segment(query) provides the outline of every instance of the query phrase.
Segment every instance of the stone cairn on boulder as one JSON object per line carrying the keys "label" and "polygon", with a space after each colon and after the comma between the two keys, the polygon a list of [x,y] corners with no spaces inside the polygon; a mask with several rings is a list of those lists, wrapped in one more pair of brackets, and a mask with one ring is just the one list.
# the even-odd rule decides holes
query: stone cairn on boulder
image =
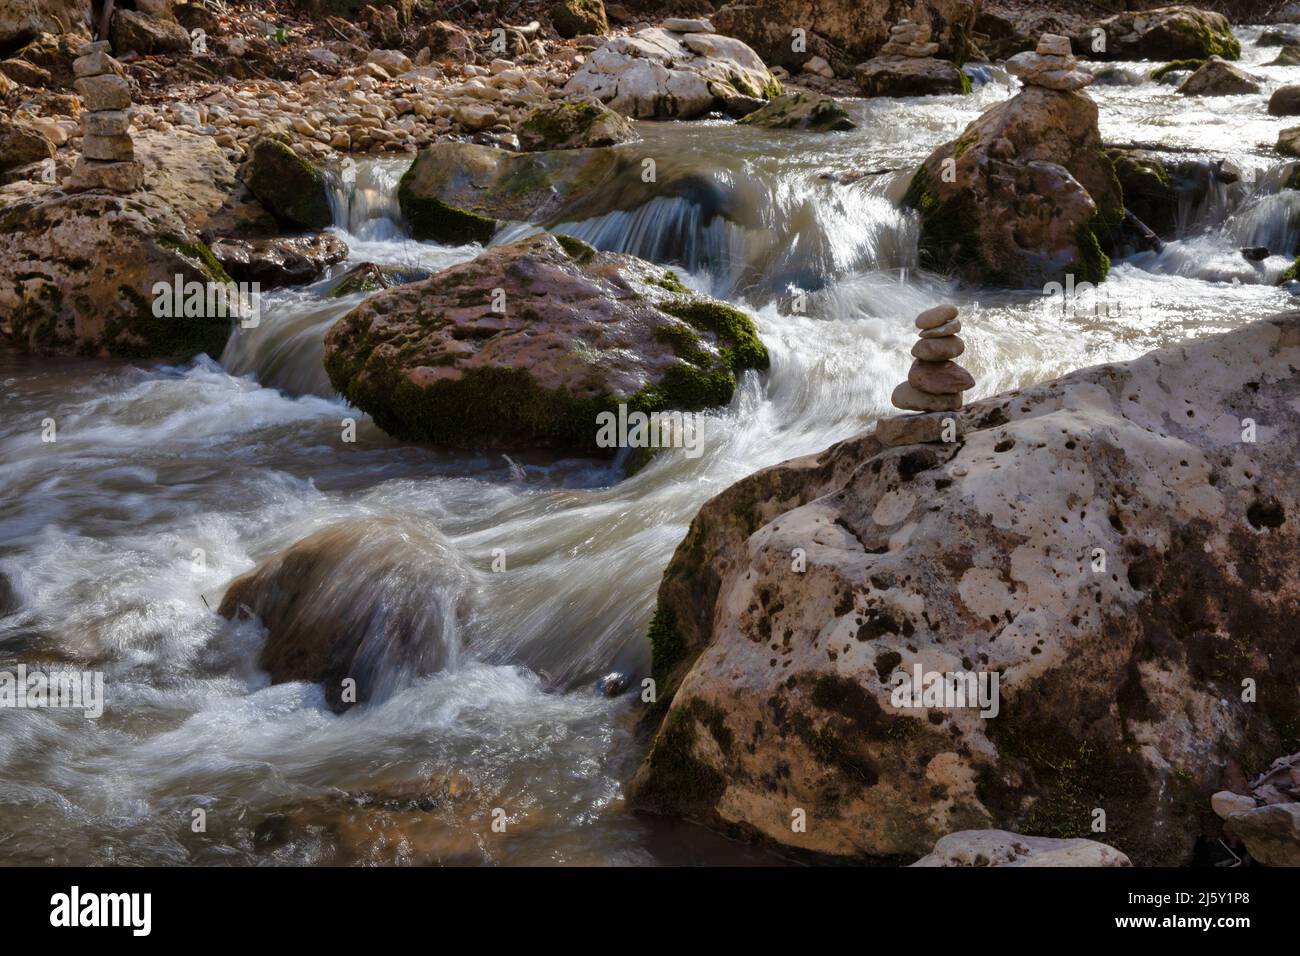
{"label": "stone cairn on boulder", "polygon": [[117,192],[130,192],[140,189],[143,183],[143,167],[135,158],[128,111],[131,104],[130,88],[120,64],[109,54],[112,45],[107,41],[98,41],[80,46],[73,68],[76,79],[73,85],[83,101],[82,125],[82,156],[62,185],[70,191],[105,189]]}
{"label": "stone cairn on boulder", "polygon": [[1078,90],[1092,83],[1095,77],[1089,72],[1079,68],[1072,53],[1070,40],[1066,37],[1053,34],[1042,34],[1039,39],[1035,50],[1017,54],[1006,61],[1007,70],[1020,78],[1025,85],[1066,92]]}
{"label": "stone cairn on boulder", "polygon": [[957,307],[942,305],[921,312],[914,321],[920,335],[911,352],[915,359],[904,382],[895,389],[891,397],[892,404],[898,408],[922,413],[883,419],[877,424],[876,435],[885,447],[924,442],[954,440],[959,434],[960,425],[953,414],[962,407],[962,392],[975,386],[971,374],[951,360],[965,352],[964,343],[957,335],[961,328]]}
{"label": "stone cairn on boulder", "polygon": [[929,25],[916,23],[905,18],[891,28],[889,38],[879,51],[878,55],[882,57],[895,56],[913,58],[925,58],[934,57],[939,49],[939,44],[931,41],[932,30]]}

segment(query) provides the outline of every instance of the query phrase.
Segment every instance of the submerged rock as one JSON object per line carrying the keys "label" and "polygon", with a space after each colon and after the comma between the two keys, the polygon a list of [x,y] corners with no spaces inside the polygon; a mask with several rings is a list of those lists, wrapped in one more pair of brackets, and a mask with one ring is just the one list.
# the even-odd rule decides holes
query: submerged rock
{"label": "submerged rock", "polygon": [[335,388],[395,437],[451,446],[500,445],[554,445],[594,455],[612,455],[616,449],[598,446],[597,415],[625,403],[630,411],[701,410],[729,403],[740,371],[767,368],[768,356],[748,316],[726,305],[690,295],[674,276],[632,257],[596,251],[577,240],[544,234],[485,251],[480,257],[419,282],[377,293],[334,325],[326,336],[325,367]]}
{"label": "submerged rock", "polygon": [[780,84],[768,70],[760,57],[740,40],[715,34],[694,33],[678,34],[656,27],[608,40],[590,56],[564,88],[566,95],[594,97],[622,115],[648,119],[693,119],[715,110],[741,109],[746,101],[765,100],[781,93]]}
{"label": "submerged rock", "polygon": [[1031,85],[1009,100],[988,109],[957,138],[934,151],[913,176],[902,202],[921,214],[920,250],[923,264],[932,269],[956,272],[971,283],[1032,288],[1073,275],[1076,281],[1101,282],[1110,266],[1103,249],[1124,219],[1121,195],[1111,162],[1102,149],[1095,102],[1083,91],[1058,91]]}
{"label": "submerged rock", "polygon": [[[1073,49],[1078,54],[1094,60],[1154,60],[1207,59],[1213,55],[1236,61],[1240,55],[1240,44],[1233,34],[1229,20],[1221,14],[1188,6],[1168,6],[1159,9],[1123,12],[1091,24],[1073,36]],[[1105,38],[1104,49],[1094,49],[1098,29]]]}
{"label": "submerged rock", "polygon": [[[217,612],[230,619],[252,613],[267,628],[267,638],[257,663],[275,682],[304,681],[323,684],[327,700],[336,709],[387,696],[404,683],[442,669],[455,661],[469,609],[471,573],[453,547],[429,520],[412,515],[351,520],[320,530],[260,563],[258,567],[230,583]],[[355,683],[355,696],[349,699],[343,682],[350,677]]]}
{"label": "submerged rock", "polygon": [[813,91],[803,90],[798,92],[782,94],[738,121],[744,125],[775,129],[800,129],[816,131],[842,131],[857,128],[855,124],[838,101]]}
{"label": "submerged rock", "polygon": [[[1294,610],[1300,600],[1300,486],[1293,480],[1300,430],[1293,410],[1300,397],[1300,312],[1292,313],[974,403],[959,412],[966,434],[961,444],[885,450],[867,435],[751,475],[705,504],[666,570],[650,635],[662,724],[628,791],[632,805],[799,848],[843,857],[922,855],[953,830],[996,827],[1037,836],[1088,837],[1098,808],[1107,811],[1107,841],[1141,865],[1186,863],[1205,826],[1218,827],[1205,808],[1230,754],[1276,754],[1300,718],[1300,660],[1294,653]],[[910,692],[919,667],[922,687],[935,687],[933,673],[968,675],[980,692],[973,700],[917,698]],[[791,830],[794,808],[807,810],[806,832]],[[1242,701],[1247,677],[1265,704]]]}
{"label": "submerged rock", "polygon": [[506,222],[530,222],[544,225],[587,219],[617,210],[631,210],[655,198],[686,198],[700,206],[704,223],[719,215],[729,218],[745,214],[712,182],[693,173],[675,173],[667,160],[660,165],[656,182],[646,183],[642,177],[642,156],[614,148],[552,150],[519,154],[493,147],[463,143],[438,143],[420,152],[399,185],[399,204],[413,237],[448,243],[488,242]]}
{"label": "submerged rock", "polygon": [[911,865],[917,867],[1127,867],[1131,864],[1126,855],[1105,844],[1083,838],[1061,839],[1027,836],[1002,830],[966,830],[942,837],[929,854]]}
{"label": "submerged rock", "polygon": [[584,102],[566,102],[546,107],[540,107],[527,114],[518,129],[520,147],[526,151],[572,149],[610,146],[636,139],[631,125],[619,114],[594,101]]}

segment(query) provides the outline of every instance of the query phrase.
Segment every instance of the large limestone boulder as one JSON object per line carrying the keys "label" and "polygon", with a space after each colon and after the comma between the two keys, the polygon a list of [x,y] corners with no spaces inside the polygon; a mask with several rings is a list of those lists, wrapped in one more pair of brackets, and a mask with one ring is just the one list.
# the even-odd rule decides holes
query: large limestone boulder
{"label": "large limestone boulder", "polygon": [[0,206],[0,312],[6,337],[34,351],[105,355],[189,357],[201,352],[219,356],[231,328],[233,314],[155,316],[153,291],[157,283],[173,285],[178,275],[183,282],[228,283],[229,278],[206,247],[168,204],[145,192],[121,196],[97,191],[68,195],[50,189]]}
{"label": "large limestone boulder", "polygon": [[1000,830],[971,830],[950,834],[941,838],[930,853],[911,865],[917,867],[1125,867],[1132,865],[1126,855],[1105,844],[1086,839],[1059,839],[1027,836]]}
{"label": "large limestone boulder", "polygon": [[923,264],[938,271],[955,272],[970,282],[1013,287],[1035,287],[1073,275],[1076,282],[1101,282],[1110,266],[1103,249],[1123,219],[1122,198],[1110,160],[1103,151],[1097,124],[1097,105],[1087,94],[1028,86],[1018,95],[987,110],[956,139],[936,149],[914,174],[903,202],[921,213],[920,247]]}
{"label": "large limestone boulder", "polygon": [[780,85],[756,52],[738,39],[707,33],[676,33],[654,26],[627,36],[611,38],[587,58],[581,69],[565,84],[566,95],[594,97],[622,115],[647,119],[693,119],[715,110],[745,113],[780,92]]}
{"label": "large limestone boulder", "polygon": [[[1090,838],[1097,808],[1105,812],[1105,840],[1140,865],[1185,863],[1200,836],[1217,839],[1217,820],[1205,811],[1229,757],[1260,767],[1293,735],[1300,710],[1294,618],[1300,595],[1300,488],[1293,475],[1300,444],[1300,311],[973,403],[959,413],[962,441],[884,449],[868,434],[751,475],[704,505],[666,570],[651,631],[659,730],[628,791],[632,804],[802,849],[840,856],[921,856],[952,830],[1000,828],[1035,836]],[[925,673],[968,674],[998,688],[985,708],[905,693],[920,668],[922,688],[935,686]],[[802,833],[790,826],[796,808],[806,812]]]}
{"label": "large limestone boulder", "polygon": [[1178,88],[1178,92],[1184,95],[1204,96],[1241,95],[1259,93],[1262,88],[1262,82],[1259,78],[1216,56],[1209,59],[1192,73]]}
{"label": "large limestone boulder", "polygon": [[0,46],[5,46],[38,33],[88,32],[91,24],[91,0],[0,0]]}
{"label": "large limestone boulder", "polygon": [[1266,866],[1300,867],[1300,803],[1294,802],[1260,807],[1231,814],[1225,822],[1225,833],[1244,842],[1252,858]]}
{"label": "large limestone boulder", "polygon": [[0,319],[4,333],[19,344],[40,351],[184,358],[203,352],[218,357],[233,323],[228,309],[171,319],[153,315],[153,289],[158,282],[229,282],[229,278],[199,235],[249,219],[233,167],[211,138],[180,132],[138,131],[135,135],[136,156],[145,169],[143,190],[122,197],[96,190],[67,196],[51,185],[18,184],[0,190]]}
{"label": "large limestone boulder", "polygon": [[599,253],[574,239],[544,234],[488,250],[476,259],[419,282],[379,292],[333,326],[325,338],[325,366],[334,387],[392,436],[460,447],[497,444],[554,445],[594,454],[613,454],[614,449],[598,447],[597,415],[624,402],[630,411],[700,410],[729,403],[740,371],[767,368],[768,356],[748,316],[723,304],[689,295],[673,275],[627,255]]}
{"label": "large limestone boulder", "polygon": [[[463,639],[462,629],[469,611],[472,573],[463,559],[429,520],[414,515],[349,521],[323,528],[271,557],[229,585],[218,610],[226,618],[256,616],[268,631],[258,662],[275,683],[302,681],[323,684],[327,700],[337,709],[386,696],[402,684],[454,664]],[[355,680],[355,697],[346,699],[344,679]]]}
{"label": "large limestone boulder", "polygon": [[[1077,32],[1072,38],[1074,53],[1095,60],[1141,60],[1168,61],[1190,59],[1207,59],[1213,55],[1236,61],[1240,55],[1240,44],[1233,34],[1230,22],[1220,13],[1202,10],[1192,6],[1169,6],[1156,9],[1123,12],[1096,22]],[[1096,49],[1096,30],[1101,30],[1105,37],[1104,49]]]}
{"label": "large limestone boulder", "polygon": [[968,77],[951,62],[929,57],[883,56],[860,63],[853,71],[854,78],[862,95],[868,97],[886,96],[893,97],[958,94],[971,92],[971,83]]}
{"label": "large limestone boulder", "polygon": [[[796,71],[812,56],[821,56],[843,73],[877,53],[887,40],[891,26],[904,19],[930,26],[932,40],[939,44],[939,56],[961,63],[967,59],[970,36],[979,5],[975,0],[744,0],[721,7],[709,19],[720,33],[741,39],[759,53],[766,62]],[[804,31],[804,44],[794,44],[795,29]]]}

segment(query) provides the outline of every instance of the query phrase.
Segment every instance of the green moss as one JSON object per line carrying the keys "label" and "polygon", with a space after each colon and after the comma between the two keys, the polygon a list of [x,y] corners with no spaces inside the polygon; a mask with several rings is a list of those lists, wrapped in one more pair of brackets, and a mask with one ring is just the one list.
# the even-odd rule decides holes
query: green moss
{"label": "green moss", "polygon": [[568,255],[578,263],[585,263],[591,260],[596,254],[596,250],[585,242],[569,235],[555,232],[554,237]]}
{"label": "green moss", "polygon": [[973,87],[970,78],[960,68],[958,64],[958,72],[960,87],[960,93],[964,95],[972,92]]}
{"label": "green moss", "polygon": [[249,160],[242,171],[244,181],[256,198],[271,212],[282,221],[312,229],[324,229],[333,223],[333,215],[329,204],[327,183],[324,173],[298,155],[285,144],[268,136],[263,136],[253,143],[249,152]]}
{"label": "green moss", "polygon": [[661,279],[654,282],[654,284],[676,294],[689,295],[689,290],[681,281],[677,274],[673,270],[668,270]]}
{"label": "green moss", "polygon": [[438,198],[418,195],[412,188],[412,174],[415,168],[414,163],[400,181],[398,195],[400,208],[413,237],[422,240],[428,240],[450,244],[463,244],[474,242],[486,245],[501,225],[496,220],[453,206]]}
{"label": "green moss", "polygon": [[213,281],[225,284],[231,284],[235,281],[228,275],[207,244],[199,240],[186,241],[176,235],[169,234],[158,237],[157,241],[158,245],[172,250],[205,269]]}
{"label": "green moss", "polygon": [[1195,70],[1204,64],[1205,59],[1182,59],[1169,62],[1153,71],[1150,75],[1151,80],[1158,81],[1170,73],[1185,70]]}
{"label": "green moss", "polygon": [[664,325],[655,330],[655,336],[657,340],[670,345],[677,356],[694,365],[702,367],[707,366],[711,360],[709,353],[702,348],[699,336],[687,325]]}
{"label": "green moss", "polygon": [[1300,275],[1300,256],[1297,256],[1293,264],[1284,271],[1279,280],[1279,283],[1294,280]]}
{"label": "green moss", "polygon": [[650,643],[652,659],[651,673],[657,688],[662,689],[668,686],[669,678],[686,657],[687,646],[677,629],[674,611],[659,605],[654,612],[649,626],[648,637]]}
{"label": "green moss", "polygon": [[1104,281],[1108,273],[1110,264],[1109,258],[1102,250],[1096,232],[1098,220],[1095,216],[1092,222],[1080,228],[1076,236],[1076,243],[1079,250],[1079,258],[1066,269],[1066,273],[1075,275],[1076,282],[1089,282],[1096,285]]}
{"label": "green moss", "polygon": [[770,365],[770,358],[758,335],[751,318],[743,312],[725,304],[697,299],[689,299],[665,304],[660,307],[662,311],[682,319],[699,328],[713,333],[717,338],[719,348],[727,359],[728,365],[733,372],[749,369],[766,370]]}

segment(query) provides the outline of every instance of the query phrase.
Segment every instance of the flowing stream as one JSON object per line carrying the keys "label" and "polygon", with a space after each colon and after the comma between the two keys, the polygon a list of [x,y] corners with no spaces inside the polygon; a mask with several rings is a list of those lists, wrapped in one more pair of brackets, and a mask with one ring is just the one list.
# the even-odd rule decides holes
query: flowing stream
{"label": "flowing stream", "polygon": [[[647,625],[662,570],[702,502],[758,468],[819,449],[870,427],[907,371],[915,313],[942,300],[959,304],[979,397],[1241,324],[1288,306],[1293,293],[1274,284],[1300,241],[1300,192],[1280,189],[1274,141],[1285,121],[1266,115],[1266,95],[1189,99],[1143,77],[1154,64],[1114,64],[1093,88],[1106,143],[1156,143],[1230,161],[1243,176],[1180,211],[1180,239],[1115,264],[1095,303],[1049,308],[1039,293],[965,289],[916,269],[916,218],[892,204],[914,165],[1016,85],[998,68],[979,68],[973,96],[849,102],[860,129],[831,135],[761,132],[722,121],[638,125],[642,141],[621,147],[714,183],[705,201],[659,198],[634,211],[548,226],[607,248],[672,263],[689,285],[751,309],[773,359],[769,374],[747,373],[730,407],[708,418],[699,459],[671,450],[627,481],[607,462],[534,455],[452,453],[393,441],[332,393],[320,363],[325,330],[365,296],[327,297],[344,268],[369,261],[421,274],[469,260],[482,250],[414,242],[404,236],[394,196],[405,161],[363,161],[344,169],[335,198],[336,230],[351,248],[350,261],[316,284],[265,295],[260,326],[236,332],[224,353],[181,365],[0,356],[0,668],[70,665],[104,671],[108,708],[98,721],[70,711],[0,709],[0,861],[8,863],[527,863],[766,862],[773,858],[688,827],[638,818],[622,806],[622,785],[639,761],[637,680],[648,671]],[[307,534],[351,518],[437,527],[472,573],[475,609],[452,667],[339,716],[314,684],[272,685],[254,663],[263,637],[256,622],[228,623],[214,612],[228,581]],[[1242,28],[1243,66],[1277,81],[1300,82],[1300,68],[1261,67],[1277,50],[1254,46],[1255,28]],[[631,676],[634,689],[610,700],[595,692],[595,679],[612,670]],[[1237,249],[1265,244],[1274,255],[1250,263]],[[44,419],[56,420],[57,442],[41,441]],[[347,418],[357,419],[357,441],[340,440]],[[490,569],[496,548],[508,554],[505,572]],[[490,828],[495,809],[509,821],[504,835]],[[193,832],[194,810],[206,811],[206,832]],[[537,229],[519,225],[497,242]],[[801,289],[807,309],[791,311]]]}

